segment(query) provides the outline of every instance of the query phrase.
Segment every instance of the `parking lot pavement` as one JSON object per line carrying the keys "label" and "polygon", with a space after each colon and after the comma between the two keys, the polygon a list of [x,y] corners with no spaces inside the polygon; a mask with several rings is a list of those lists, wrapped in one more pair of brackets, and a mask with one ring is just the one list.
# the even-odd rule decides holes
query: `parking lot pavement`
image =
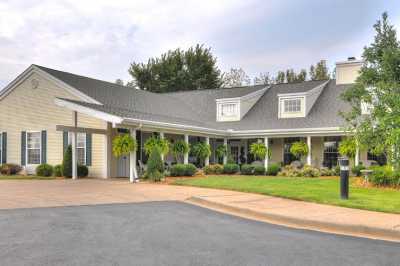
{"label": "parking lot pavement", "polygon": [[1,265],[398,265],[400,258],[400,245],[396,243],[342,236],[310,231],[288,228],[240,218],[216,212],[196,206],[174,201],[152,202],[60,207],[0,210],[0,257]]}

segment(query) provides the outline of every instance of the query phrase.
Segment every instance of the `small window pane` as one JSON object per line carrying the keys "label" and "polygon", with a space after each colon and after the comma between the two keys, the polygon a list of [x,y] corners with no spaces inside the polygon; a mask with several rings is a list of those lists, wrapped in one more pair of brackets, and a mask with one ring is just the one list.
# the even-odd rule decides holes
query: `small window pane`
{"label": "small window pane", "polygon": [[[77,156],[78,164],[85,165],[86,165],[86,133],[77,133]],[[68,134],[68,145],[72,145],[72,134],[70,131]]]}
{"label": "small window pane", "polygon": [[28,132],[27,135],[27,164],[40,164],[41,142],[41,133],[39,132]]}
{"label": "small window pane", "polygon": [[301,112],[301,99],[286,99],[288,100],[284,100],[283,105],[284,103],[284,112],[286,113]]}
{"label": "small window pane", "polygon": [[222,105],[221,106],[221,114],[224,116],[231,116],[236,114],[236,104],[224,104]]}

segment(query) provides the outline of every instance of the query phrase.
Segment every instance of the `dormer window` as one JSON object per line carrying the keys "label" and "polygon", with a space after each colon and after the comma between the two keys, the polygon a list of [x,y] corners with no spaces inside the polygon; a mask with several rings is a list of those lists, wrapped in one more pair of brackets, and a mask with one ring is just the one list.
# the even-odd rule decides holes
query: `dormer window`
{"label": "dormer window", "polygon": [[301,99],[299,98],[295,99],[287,99],[283,101],[284,107],[284,112],[287,113],[296,113],[301,112]]}
{"label": "dormer window", "polygon": [[235,116],[237,113],[237,104],[230,103],[228,104],[222,104],[221,107],[221,116]]}
{"label": "dormer window", "polygon": [[239,101],[220,101],[222,102],[217,102],[217,121],[239,121],[240,119],[240,105]]}
{"label": "dormer window", "polygon": [[305,117],[305,97],[303,96],[291,96],[289,97],[279,97],[279,118],[288,118]]}

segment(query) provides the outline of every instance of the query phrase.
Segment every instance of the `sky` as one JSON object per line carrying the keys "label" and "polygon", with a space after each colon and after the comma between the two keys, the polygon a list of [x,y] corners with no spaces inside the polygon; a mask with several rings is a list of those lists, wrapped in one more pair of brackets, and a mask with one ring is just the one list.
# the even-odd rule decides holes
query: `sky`
{"label": "sky", "polygon": [[13,79],[33,63],[57,69],[113,82],[117,79],[130,80],[128,69],[131,62],[147,62],[148,58],[157,56],[171,49],[181,48],[186,49],[199,43],[211,48],[212,52],[217,58],[217,65],[223,71],[227,71],[231,68],[243,68],[251,78],[262,72],[274,73],[289,68],[299,69],[306,68],[322,59],[326,59],[332,70],[335,62],[344,60],[350,56],[360,57],[364,46],[368,45],[373,40],[374,32],[372,26],[384,11],[388,12],[391,23],[400,31],[400,3],[395,0],[382,1],[374,0],[245,0],[218,0],[184,1],[166,0],[162,1],[110,0],[1,0],[0,5],[0,89],[4,87]]}

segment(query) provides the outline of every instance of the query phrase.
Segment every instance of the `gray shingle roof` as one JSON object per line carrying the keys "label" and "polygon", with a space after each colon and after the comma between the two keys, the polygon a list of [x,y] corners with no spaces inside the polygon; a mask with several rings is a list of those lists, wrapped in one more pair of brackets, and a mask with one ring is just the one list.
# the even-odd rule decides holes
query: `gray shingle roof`
{"label": "gray shingle roof", "polygon": [[43,67],[37,66],[53,76],[103,104],[101,105],[69,100],[68,101],[97,110],[126,118],[131,118],[211,128],[216,129],[253,130],[334,127],[344,126],[344,120],[338,115],[339,111],[350,108],[338,97],[346,89],[346,85],[336,85],[335,80],[330,80],[321,93],[307,116],[303,118],[292,118],[278,119],[278,94],[306,92],[322,84],[327,81],[310,81],[299,83],[272,85],[242,119],[236,122],[216,122],[216,99],[241,97],[255,91],[263,89],[265,85],[250,86],[225,89],[189,91],[158,94],[122,86],[116,84]]}

